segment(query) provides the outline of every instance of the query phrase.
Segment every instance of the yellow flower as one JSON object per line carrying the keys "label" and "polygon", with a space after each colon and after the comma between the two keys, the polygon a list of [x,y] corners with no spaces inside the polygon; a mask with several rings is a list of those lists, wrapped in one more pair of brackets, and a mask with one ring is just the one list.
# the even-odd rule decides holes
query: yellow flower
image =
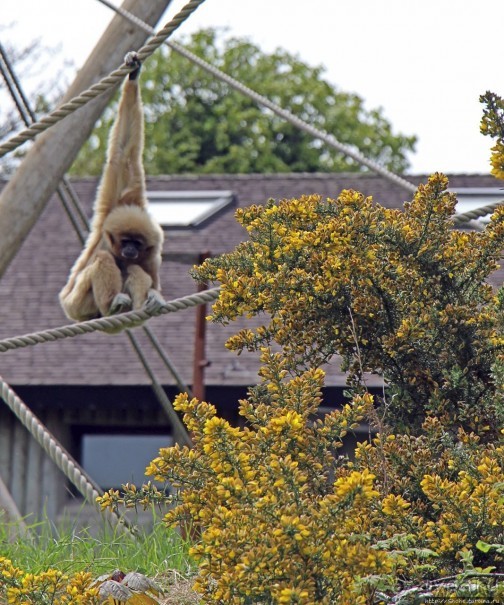
{"label": "yellow flower", "polygon": [[351,496],[361,500],[368,500],[379,496],[379,492],[373,489],[373,482],[376,476],[365,469],[361,472],[357,471],[353,471],[348,475],[337,479],[334,486],[335,494],[341,499],[345,499]]}
{"label": "yellow flower", "polygon": [[303,428],[304,424],[303,417],[298,413],[294,411],[289,411],[284,415],[276,417],[271,420],[270,425],[273,431],[278,432],[284,429],[288,429],[296,432]]}
{"label": "yellow flower", "polygon": [[400,515],[407,509],[411,507],[411,503],[407,502],[402,496],[390,494],[383,499],[382,504],[382,511],[387,515],[392,516],[396,516]]}

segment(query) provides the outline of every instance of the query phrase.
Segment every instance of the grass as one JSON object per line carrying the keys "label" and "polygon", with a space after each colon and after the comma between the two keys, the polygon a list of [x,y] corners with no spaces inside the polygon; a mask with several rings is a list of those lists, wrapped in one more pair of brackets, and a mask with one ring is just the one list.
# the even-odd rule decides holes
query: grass
{"label": "grass", "polygon": [[199,603],[191,588],[190,576],[194,574],[194,567],[188,555],[188,543],[182,539],[177,532],[166,528],[159,519],[154,518],[151,526],[148,530],[140,529],[136,538],[119,530],[113,530],[104,524],[102,527],[78,528],[67,522],[56,528],[48,520],[29,525],[25,531],[17,525],[4,522],[0,511],[0,555],[10,559],[14,565],[21,568],[27,573],[37,573],[52,568],[70,574],[80,571],[88,571],[95,577],[120,569],[125,572],[138,571],[156,580],[167,592],[166,600],[160,601],[164,605],[175,603]]}

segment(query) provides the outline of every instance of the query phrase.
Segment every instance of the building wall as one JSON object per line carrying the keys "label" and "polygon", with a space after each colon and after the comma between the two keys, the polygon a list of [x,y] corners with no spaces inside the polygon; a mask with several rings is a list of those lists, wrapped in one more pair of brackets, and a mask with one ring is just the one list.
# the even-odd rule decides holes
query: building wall
{"label": "building wall", "polygon": [[[28,431],[7,407],[0,405],[0,474],[21,515],[26,518],[28,524],[44,518],[55,519],[66,498],[66,485],[61,472],[32,437]],[[69,446],[69,433],[66,426],[61,422],[56,410],[46,409],[39,410],[38,417],[48,429],[65,448]]]}
{"label": "building wall", "polygon": [[[156,444],[166,442],[166,446],[170,445],[171,428],[164,412],[150,388],[143,386],[110,387],[26,386],[13,386],[14,390],[57,440],[79,464],[84,464],[82,446],[86,437],[112,437],[110,441],[126,444],[138,441],[140,445],[151,435]],[[79,507],[83,497],[50,459],[8,407],[0,399],[0,475],[22,516],[27,518],[28,523],[47,518],[55,523],[61,513],[74,499]],[[226,391],[218,390],[213,395],[218,402],[219,413],[233,422],[237,419],[237,400],[246,394],[245,388]],[[114,477],[120,477],[124,483],[131,480],[130,468],[125,467],[114,469]],[[117,465],[131,458],[131,452],[125,450],[124,455],[120,452],[114,452]],[[172,387],[164,389],[172,402],[178,392]],[[150,451],[146,459],[144,452],[137,453],[147,463],[152,459]],[[114,482],[102,488],[119,487]]]}
{"label": "building wall", "polygon": [[[23,386],[13,388],[73,458],[89,473],[93,465],[86,469],[86,458],[82,452],[86,437],[105,453],[94,452],[109,468],[109,474],[100,472],[100,487],[107,489],[131,481],[132,468],[128,467],[138,455],[145,467],[157,453],[157,448],[166,441],[166,447],[172,443],[170,423],[150,387],[140,386],[111,387]],[[55,523],[65,509],[78,510],[82,505],[82,496],[43,451],[26,429],[0,399],[0,476],[11,494],[22,516],[27,516],[28,523],[47,518]],[[216,405],[218,414],[236,425],[244,423],[238,412],[238,401],[247,396],[247,388],[243,386],[230,387],[207,387],[206,400]],[[325,413],[344,402],[342,388],[325,388],[323,393],[324,405],[320,413]],[[156,450],[130,452],[132,447],[145,448],[150,435]],[[168,396],[172,402],[178,392],[173,387],[164,387]],[[358,440],[366,439],[368,430],[366,426],[356,434]],[[146,478],[139,477],[138,463],[134,483],[142,483]],[[117,449],[107,455],[106,448],[112,441]],[[347,446],[354,445],[355,436],[349,436]],[[345,447],[339,454],[350,452],[352,448]],[[91,474],[92,481],[99,479]]]}

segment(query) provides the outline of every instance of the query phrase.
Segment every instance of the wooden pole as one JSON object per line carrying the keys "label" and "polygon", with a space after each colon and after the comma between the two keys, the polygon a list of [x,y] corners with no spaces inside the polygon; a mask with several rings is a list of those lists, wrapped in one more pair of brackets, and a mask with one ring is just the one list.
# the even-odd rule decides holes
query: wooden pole
{"label": "wooden pole", "polygon": [[22,522],[22,518],[18,508],[4,482],[0,475],[0,506],[5,512],[8,518],[12,522],[16,521],[18,522]]}
{"label": "wooden pole", "polygon": [[1,476],[0,477],[0,508],[4,511],[6,518],[10,525],[7,531],[10,543],[19,538],[28,535],[28,529],[11,494],[7,488]]}
{"label": "wooden pole", "polygon": [[[193,382],[192,389],[194,397],[203,402],[205,398],[204,372],[209,363],[206,357],[206,322],[207,304],[202,304],[195,308],[196,317],[195,320],[195,335],[193,365]],[[210,252],[199,254],[199,259],[198,264],[202,264],[206,258],[211,257]],[[198,291],[204,291],[207,287],[207,283],[198,283]]]}
{"label": "wooden pole", "polygon": [[[0,195],[0,279],[42,212],[60,180],[71,165],[80,149],[89,136],[95,124],[115,91],[113,88],[76,111],[38,136],[19,168]],[[143,30],[129,23],[119,15],[115,15],[83,67],[78,73],[63,100],[68,101],[121,65],[126,52],[140,48],[148,36]],[[171,0],[124,0],[122,8],[134,11],[137,16],[154,27]]]}

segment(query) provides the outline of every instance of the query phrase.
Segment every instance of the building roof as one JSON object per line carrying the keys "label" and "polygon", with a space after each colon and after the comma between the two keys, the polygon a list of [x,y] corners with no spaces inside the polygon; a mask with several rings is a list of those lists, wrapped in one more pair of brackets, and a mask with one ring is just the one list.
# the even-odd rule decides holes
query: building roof
{"label": "building roof", "polygon": [[[248,175],[208,175],[153,177],[148,179],[147,189],[151,191],[223,190],[233,192],[236,206],[228,206],[197,228],[167,230],[161,280],[164,296],[168,300],[194,293],[198,288],[187,272],[201,253],[219,254],[233,249],[247,235],[234,219],[235,207],[266,203],[269,198],[280,199],[315,193],[325,197],[336,198],[341,190],[351,188],[371,196],[383,206],[400,208],[411,196],[400,187],[379,176],[368,174],[298,174]],[[54,195],[0,282],[0,339],[62,326],[69,323],[59,305],[58,294],[65,283],[71,266],[80,252],[81,246],[58,198]],[[143,385],[150,381],[124,333],[113,336],[96,332],[87,335],[0,353],[0,375],[12,385]],[[208,324],[206,350],[210,364],[205,371],[205,382],[209,385],[237,386],[254,384],[258,365],[256,356],[248,353],[239,356],[225,349],[224,342],[241,327],[251,326],[251,320],[241,320],[228,326]],[[193,347],[196,309],[189,309],[151,319],[149,326],[186,383],[192,384]],[[160,382],[167,385],[174,384],[174,380],[152,348],[142,329],[138,327],[135,332]],[[450,175],[451,188],[503,187],[490,175]],[[98,178],[85,178],[72,181],[82,205],[90,218]],[[336,363],[328,367],[327,386],[339,386],[345,383]],[[425,176],[407,177],[415,184],[425,181]]]}

